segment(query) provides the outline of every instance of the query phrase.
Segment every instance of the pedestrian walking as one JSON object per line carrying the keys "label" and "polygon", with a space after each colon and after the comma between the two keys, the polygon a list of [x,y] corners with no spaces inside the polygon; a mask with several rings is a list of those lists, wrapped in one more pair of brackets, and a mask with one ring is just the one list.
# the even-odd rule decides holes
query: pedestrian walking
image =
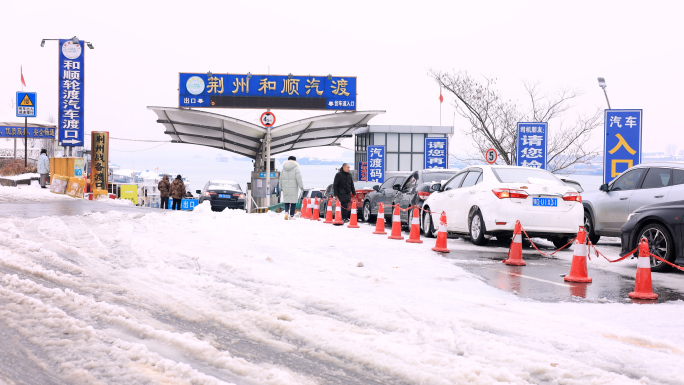
{"label": "pedestrian walking", "polygon": [[180,174],[179,174],[171,184],[170,190],[170,194],[172,198],[172,210],[181,210],[181,203],[182,199],[185,195],[186,190],[184,183]]}
{"label": "pedestrian walking", "polygon": [[46,149],[42,149],[38,159],[37,166],[37,171],[40,176],[40,184],[41,188],[47,188],[46,185],[47,178],[49,174],[50,165],[49,160]]}
{"label": "pedestrian walking", "polygon": [[290,156],[283,164],[280,176],[280,186],[286,211],[285,219],[294,219],[294,215],[299,195],[299,189],[304,190],[300,170],[295,156]]}
{"label": "pedestrian walking", "polygon": [[334,178],[333,189],[334,194],[339,200],[341,207],[342,218],[345,222],[349,221],[351,210],[351,202],[352,196],[356,195],[352,176],[350,172],[349,173],[350,168],[348,163],[344,163]]}
{"label": "pedestrian walking", "polygon": [[171,184],[170,184],[168,175],[164,174],[162,180],[158,184],[158,189],[160,193],[161,200],[160,209],[169,209],[168,205],[170,193]]}

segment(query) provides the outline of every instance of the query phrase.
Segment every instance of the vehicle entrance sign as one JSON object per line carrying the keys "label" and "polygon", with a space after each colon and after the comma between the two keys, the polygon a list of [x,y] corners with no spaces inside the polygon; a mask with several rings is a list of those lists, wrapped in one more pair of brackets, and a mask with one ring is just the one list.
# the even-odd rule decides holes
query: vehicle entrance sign
{"label": "vehicle entrance sign", "polygon": [[37,93],[33,92],[17,92],[16,111],[16,117],[36,117],[37,107]]}
{"label": "vehicle entrance sign", "polygon": [[604,183],[608,183],[627,169],[640,163],[641,157],[642,117],[643,113],[643,109],[606,109],[604,115],[605,136],[604,147]]}
{"label": "vehicle entrance sign", "polygon": [[368,172],[368,181],[371,182],[383,183],[385,180],[385,146],[367,146]]}
{"label": "vehicle entrance sign", "polygon": [[517,166],[530,167],[544,169],[547,167],[547,146],[548,122],[517,122],[517,149],[516,162]]}
{"label": "vehicle entrance sign", "polygon": [[494,164],[496,161],[498,157],[498,155],[495,149],[491,148],[487,150],[485,156],[487,163],[492,164]]}
{"label": "vehicle entrance sign", "polygon": [[84,146],[84,58],[83,41],[79,41],[79,44],[74,44],[71,39],[60,39],[59,42],[59,110],[58,122],[59,132],[59,143],[64,146]]}
{"label": "vehicle entrance sign", "polygon": [[269,112],[265,112],[261,115],[260,120],[263,126],[268,127],[272,127],[275,123],[275,116],[273,113]]}
{"label": "vehicle entrance sign", "polygon": [[424,169],[448,169],[448,138],[427,137],[425,138],[424,155],[425,153],[424,162]]}

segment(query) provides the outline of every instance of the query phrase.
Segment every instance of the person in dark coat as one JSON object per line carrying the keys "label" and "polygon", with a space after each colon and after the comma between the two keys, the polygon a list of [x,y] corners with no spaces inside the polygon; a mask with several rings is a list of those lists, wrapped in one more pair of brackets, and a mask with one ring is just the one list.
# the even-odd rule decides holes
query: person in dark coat
{"label": "person in dark coat", "polygon": [[158,184],[158,189],[160,193],[161,203],[160,208],[165,209],[169,209],[168,204],[170,193],[170,184],[168,175],[164,175],[162,180]]}
{"label": "person in dark coat", "polygon": [[334,194],[340,201],[342,217],[345,222],[349,220],[351,211],[351,202],[352,196],[356,195],[352,176],[350,172],[349,173],[350,167],[347,163],[344,163],[336,175],[333,184]]}
{"label": "person in dark coat", "polygon": [[173,199],[172,206],[172,210],[181,210],[181,203],[182,199],[185,195],[186,189],[183,181],[181,175],[177,175],[176,179],[171,183],[171,187],[170,192],[171,196]]}

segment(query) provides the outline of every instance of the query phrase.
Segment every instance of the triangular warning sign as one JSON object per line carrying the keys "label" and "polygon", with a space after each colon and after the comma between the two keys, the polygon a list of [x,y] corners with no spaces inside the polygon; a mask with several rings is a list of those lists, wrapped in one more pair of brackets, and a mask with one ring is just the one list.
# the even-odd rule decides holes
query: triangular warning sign
{"label": "triangular warning sign", "polygon": [[21,102],[20,105],[23,106],[33,106],[33,104],[28,95],[25,95],[25,96]]}

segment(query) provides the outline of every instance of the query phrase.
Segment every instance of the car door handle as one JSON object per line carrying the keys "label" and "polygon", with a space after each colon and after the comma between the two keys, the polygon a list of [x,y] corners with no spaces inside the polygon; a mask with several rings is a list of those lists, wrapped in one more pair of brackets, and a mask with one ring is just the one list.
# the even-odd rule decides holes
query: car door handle
{"label": "car door handle", "polygon": [[654,196],[654,198],[661,198],[665,196],[663,195],[658,195]]}
{"label": "car door handle", "polygon": [[619,198],[619,200],[626,200],[629,198],[627,197],[623,197]]}

